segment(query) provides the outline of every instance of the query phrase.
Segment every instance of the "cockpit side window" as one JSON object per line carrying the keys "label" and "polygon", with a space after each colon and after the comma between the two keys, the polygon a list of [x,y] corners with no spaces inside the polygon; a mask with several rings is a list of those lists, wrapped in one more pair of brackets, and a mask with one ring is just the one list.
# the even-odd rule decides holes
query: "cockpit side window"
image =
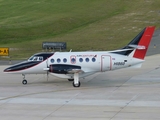
{"label": "cockpit side window", "polygon": [[36,54],[35,54],[28,59],[28,61],[43,61],[52,56],[54,53],[38,53]]}
{"label": "cockpit side window", "polygon": [[43,57],[39,57],[39,61],[43,61]]}
{"label": "cockpit side window", "polygon": [[33,61],[34,56],[32,56],[27,60],[29,61]]}
{"label": "cockpit side window", "polygon": [[34,57],[33,61],[37,61],[38,59],[38,57]]}
{"label": "cockpit side window", "polygon": [[32,57],[31,57],[27,60],[30,61],[43,61],[43,57],[41,56],[34,56]]}

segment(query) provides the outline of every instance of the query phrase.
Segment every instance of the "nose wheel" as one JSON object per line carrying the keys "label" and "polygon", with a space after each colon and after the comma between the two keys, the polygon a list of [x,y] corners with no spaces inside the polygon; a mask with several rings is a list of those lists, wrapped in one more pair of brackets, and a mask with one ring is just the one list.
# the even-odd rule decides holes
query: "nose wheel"
{"label": "nose wheel", "polygon": [[22,84],[25,85],[27,84],[27,80],[25,78],[25,74],[22,74],[23,78]]}
{"label": "nose wheel", "polygon": [[27,80],[23,80],[22,83],[24,85],[28,84],[27,83]]}

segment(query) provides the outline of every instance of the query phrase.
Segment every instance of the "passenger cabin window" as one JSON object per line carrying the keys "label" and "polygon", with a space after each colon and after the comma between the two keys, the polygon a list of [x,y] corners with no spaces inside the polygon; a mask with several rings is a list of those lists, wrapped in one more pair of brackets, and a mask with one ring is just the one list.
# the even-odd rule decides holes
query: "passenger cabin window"
{"label": "passenger cabin window", "polygon": [[94,58],[92,58],[92,62],[95,62],[97,60]]}
{"label": "passenger cabin window", "polygon": [[76,61],[75,57],[74,59],[73,57],[71,60],[72,63],[75,63]]}
{"label": "passenger cabin window", "polygon": [[57,62],[60,63],[61,61],[60,57],[59,59],[58,57]]}
{"label": "passenger cabin window", "polygon": [[78,59],[80,60],[78,61],[83,62],[83,59],[81,58]]}
{"label": "passenger cabin window", "polygon": [[51,63],[54,63],[54,59],[51,59]]}
{"label": "passenger cabin window", "polygon": [[63,62],[66,63],[67,61],[66,57],[65,59],[64,57]]}
{"label": "passenger cabin window", "polygon": [[84,59],[87,61],[85,62],[89,62],[89,58]]}

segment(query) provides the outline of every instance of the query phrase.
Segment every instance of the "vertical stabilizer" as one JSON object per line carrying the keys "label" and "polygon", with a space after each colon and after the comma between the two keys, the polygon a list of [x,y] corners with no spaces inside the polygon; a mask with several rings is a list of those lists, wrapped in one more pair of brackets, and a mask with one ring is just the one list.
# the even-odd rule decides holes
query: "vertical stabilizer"
{"label": "vertical stabilizer", "polygon": [[143,59],[144,59],[145,56],[149,46],[152,36],[154,32],[155,27],[153,26],[148,26],[150,27],[146,27],[143,34],[139,39],[139,41],[137,47],[133,56],[134,58]]}

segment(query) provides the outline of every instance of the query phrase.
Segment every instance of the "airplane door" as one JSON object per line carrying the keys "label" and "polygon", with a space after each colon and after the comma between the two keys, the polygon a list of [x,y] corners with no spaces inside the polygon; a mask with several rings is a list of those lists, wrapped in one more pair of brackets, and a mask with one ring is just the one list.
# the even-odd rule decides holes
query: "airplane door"
{"label": "airplane door", "polygon": [[104,71],[111,70],[111,57],[107,55],[102,55],[101,58],[101,71]]}

